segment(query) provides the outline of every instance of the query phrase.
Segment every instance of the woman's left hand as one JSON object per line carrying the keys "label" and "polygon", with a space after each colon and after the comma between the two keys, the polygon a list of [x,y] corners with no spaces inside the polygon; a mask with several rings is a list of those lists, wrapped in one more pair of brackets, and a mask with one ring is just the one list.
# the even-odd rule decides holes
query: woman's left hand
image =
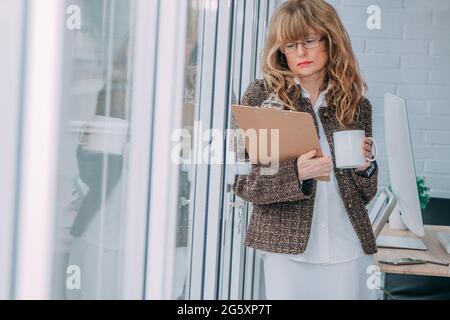
{"label": "woman's left hand", "polygon": [[[364,137],[362,147],[362,151],[365,158],[367,158],[372,159],[373,155],[372,154],[372,141],[368,137]],[[357,168],[356,171],[365,171],[369,166],[370,168],[371,162],[367,160],[366,160],[365,164],[362,166]]]}

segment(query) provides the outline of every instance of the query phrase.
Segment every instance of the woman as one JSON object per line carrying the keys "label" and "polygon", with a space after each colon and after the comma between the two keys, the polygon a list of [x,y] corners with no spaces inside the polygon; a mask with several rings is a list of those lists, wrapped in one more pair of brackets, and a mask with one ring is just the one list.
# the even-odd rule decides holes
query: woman
{"label": "woman", "polygon": [[[363,154],[368,158],[372,158],[370,137],[372,133],[372,108],[364,93],[366,86],[360,74],[347,32],[333,7],[322,0],[292,0],[284,3],[272,17],[262,63],[264,79],[253,82],[246,91],[241,101],[243,105],[260,106],[270,100],[276,100],[286,109],[312,113],[324,156],[316,158],[314,151],[301,155],[296,159],[280,163],[277,173],[273,175],[260,175],[260,165],[253,165],[249,176],[238,176],[233,187],[237,195],[253,204],[253,211],[244,244],[263,252],[266,294],[268,299],[376,299],[376,292],[369,286],[368,266],[375,264],[373,256],[377,249],[366,206],[376,193],[378,169],[376,162],[367,162],[362,167],[354,169],[338,169],[335,165],[333,131],[361,129],[367,134],[361,146]],[[318,181],[313,178],[329,174],[331,181]]]}

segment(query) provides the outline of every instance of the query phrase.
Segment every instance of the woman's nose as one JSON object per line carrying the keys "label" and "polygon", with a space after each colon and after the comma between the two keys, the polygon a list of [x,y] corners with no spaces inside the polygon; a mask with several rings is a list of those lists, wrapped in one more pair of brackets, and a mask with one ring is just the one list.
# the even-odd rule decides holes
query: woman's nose
{"label": "woman's nose", "polygon": [[300,56],[304,56],[305,54],[305,49],[304,49],[302,44],[297,44],[297,55]]}

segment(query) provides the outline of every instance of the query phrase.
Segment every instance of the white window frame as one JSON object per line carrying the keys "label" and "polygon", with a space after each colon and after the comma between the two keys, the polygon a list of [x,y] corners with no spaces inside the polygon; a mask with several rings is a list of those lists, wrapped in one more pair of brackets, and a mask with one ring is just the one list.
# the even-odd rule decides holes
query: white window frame
{"label": "white window frame", "polygon": [[157,37],[158,1],[137,0],[134,7],[135,17],[134,30],[130,30],[130,46],[134,53],[133,58],[133,91],[131,99],[132,108],[131,117],[131,134],[129,154],[129,162],[127,200],[125,228],[124,251],[122,268],[121,299],[143,299],[145,294],[145,285],[147,238],[147,229],[149,214],[149,205],[148,201],[151,175],[150,168],[150,162],[152,155],[151,146],[153,142],[152,129],[154,114],[153,105],[155,94],[155,80]]}
{"label": "white window frame", "polygon": [[3,43],[0,52],[0,68],[2,72],[2,78],[0,88],[0,96],[2,100],[1,119],[9,119],[4,121],[0,129],[0,144],[2,151],[0,162],[0,206],[0,300],[5,300],[11,298],[13,285],[15,253],[14,244],[16,226],[15,222],[18,197],[17,189],[19,185],[17,180],[19,176],[18,163],[20,159],[20,131],[22,127],[21,111],[23,110],[22,96],[23,66],[25,23],[26,10],[23,0],[9,1],[4,4],[4,12],[0,12],[2,22],[5,27],[0,32]]}
{"label": "white window frame", "polygon": [[[210,127],[213,98],[213,92],[215,65],[215,58],[216,30],[219,0],[205,0],[203,3],[203,13],[200,20],[200,27],[198,51],[199,59],[198,72],[199,76],[197,81],[198,87],[197,93],[199,106],[196,118],[202,125],[202,130],[201,134]],[[195,191],[192,196],[193,200],[192,240],[191,245],[191,271],[189,285],[189,299],[204,299],[203,290],[205,278],[205,269],[204,262],[205,260],[206,222],[208,194],[208,164],[203,163],[195,165]],[[203,146],[202,135],[198,139],[194,139],[194,155],[195,159],[200,158],[203,151]]]}
{"label": "white window frame", "polygon": [[173,187],[178,185],[179,167],[171,160],[171,149],[172,145],[168,142],[174,130],[180,127],[182,119],[182,110],[184,78],[184,58],[186,35],[187,2],[174,0],[158,0],[158,12],[159,10],[157,47],[153,131],[153,141],[152,150],[158,150],[152,153],[151,162],[150,213],[148,227],[146,282],[145,283],[145,299],[173,299],[173,290],[176,230],[178,203],[178,189]]}
{"label": "white window frame", "polygon": [[20,164],[20,199],[18,223],[17,256],[16,273],[13,298],[20,299],[49,299],[51,295],[51,274],[53,260],[54,236],[54,211],[56,200],[57,182],[54,169],[57,167],[58,151],[59,114],[61,102],[64,28],[65,24],[64,17],[60,12],[65,12],[64,2],[57,0],[47,0],[44,6],[40,0],[31,0],[27,2],[29,6],[29,14],[27,18],[26,64],[24,76],[25,80],[23,126],[23,143],[22,160]]}
{"label": "white window frame", "polygon": [[[211,128],[225,132],[230,100],[229,92],[232,76],[232,62],[233,6],[232,8],[233,1],[229,0],[227,1],[219,1],[218,14],[218,21],[216,33],[217,40],[215,55],[216,62],[213,81],[214,85],[214,93],[212,97],[211,109],[212,117]],[[226,186],[224,182],[225,165],[214,164],[209,166],[208,195],[207,208],[204,215],[207,216],[205,256],[205,277],[203,291],[203,295],[204,299],[217,299],[220,249],[220,226],[222,217],[223,205],[223,200],[226,196]],[[221,158],[224,162],[225,157]]]}

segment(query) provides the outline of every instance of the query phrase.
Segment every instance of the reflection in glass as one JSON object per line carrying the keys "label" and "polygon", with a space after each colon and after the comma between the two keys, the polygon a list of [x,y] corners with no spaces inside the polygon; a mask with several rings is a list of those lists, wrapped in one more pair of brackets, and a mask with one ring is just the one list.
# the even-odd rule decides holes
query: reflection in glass
{"label": "reflection in glass", "polygon": [[65,69],[67,83],[62,108],[62,125],[60,137],[60,145],[57,208],[59,215],[57,221],[57,251],[55,252],[54,297],[60,299],[115,299],[120,298],[122,251],[121,247],[124,239],[124,224],[126,216],[127,172],[127,151],[130,113],[129,100],[131,89],[131,60],[132,44],[130,40],[130,27],[133,20],[134,1],[79,0],[66,3],[79,5],[83,14],[83,24],[81,30],[71,30],[66,32]]}

